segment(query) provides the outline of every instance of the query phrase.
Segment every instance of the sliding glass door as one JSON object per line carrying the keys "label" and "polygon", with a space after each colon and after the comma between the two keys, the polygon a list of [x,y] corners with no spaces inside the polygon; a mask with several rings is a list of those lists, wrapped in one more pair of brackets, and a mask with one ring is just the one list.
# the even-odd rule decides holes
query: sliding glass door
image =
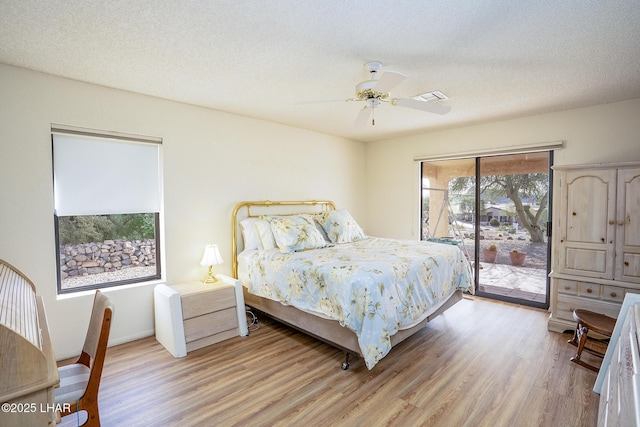
{"label": "sliding glass door", "polygon": [[541,152],[422,162],[422,239],[460,245],[474,267],[477,295],[544,308],[548,307],[549,240],[547,236],[547,224],[549,220],[551,193],[550,176],[551,152]]}

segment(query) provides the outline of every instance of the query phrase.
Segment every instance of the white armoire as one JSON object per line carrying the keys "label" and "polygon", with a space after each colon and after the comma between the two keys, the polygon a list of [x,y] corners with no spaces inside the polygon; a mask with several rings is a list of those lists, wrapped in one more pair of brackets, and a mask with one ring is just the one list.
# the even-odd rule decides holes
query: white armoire
{"label": "white armoire", "polygon": [[560,166],[554,167],[554,202],[552,236],[552,261],[549,330],[560,332],[576,328],[572,314],[575,309],[585,309],[617,318],[623,299],[627,293],[640,293],[640,162],[627,163]]}

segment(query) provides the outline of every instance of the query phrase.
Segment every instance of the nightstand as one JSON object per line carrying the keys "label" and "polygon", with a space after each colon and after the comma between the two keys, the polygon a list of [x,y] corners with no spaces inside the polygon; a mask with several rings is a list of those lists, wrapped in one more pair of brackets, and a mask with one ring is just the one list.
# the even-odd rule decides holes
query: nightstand
{"label": "nightstand", "polygon": [[218,281],[212,284],[193,282],[178,284],[169,286],[163,285],[156,286],[154,290],[156,339],[175,357],[184,357],[189,352],[239,335],[244,336],[248,334],[242,287],[239,281],[223,275],[218,275]]}

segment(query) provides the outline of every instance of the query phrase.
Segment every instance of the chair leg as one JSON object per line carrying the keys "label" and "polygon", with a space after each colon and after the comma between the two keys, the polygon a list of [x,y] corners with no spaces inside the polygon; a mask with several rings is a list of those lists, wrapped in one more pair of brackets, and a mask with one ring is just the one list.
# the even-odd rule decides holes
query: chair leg
{"label": "chair leg", "polygon": [[586,343],[587,339],[588,330],[585,326],[578,322],[574,336],[573,340],[569,341],[572,344],[577,345],[577,351],[575,356],[569,360],[573,362],[589,369],[598,373],[599,369],[598,368],[587,363],[581,360],[581,355]]}
{"label": "chair leg", "polygon": [[82,426],[93,427],[100,427],[100,421],[98,404],[97,400],[91,399],[81,399],[79,407],[79,411],[83,410],[87,412],[87,422]]}
{"label": "chair leg", "polygon": [[100,421],[98,403],[97,401],[90,401],[87,399],[82,399],[82,398],[78,401],[74,402],[69,405],[71,411],[63,411],[59,413],[59,417],[64,417],[72,414],[77,413],[84,411],[87,413],[87,421],[81,426],[94,427],[100,427]]}
{"label": "chair leg", "polygon": [[579,360],[587,340],[588,329],[585,327],[580,323],[577,326],[576,330],[576,334],[578,343],[578,347],[576,357]]}

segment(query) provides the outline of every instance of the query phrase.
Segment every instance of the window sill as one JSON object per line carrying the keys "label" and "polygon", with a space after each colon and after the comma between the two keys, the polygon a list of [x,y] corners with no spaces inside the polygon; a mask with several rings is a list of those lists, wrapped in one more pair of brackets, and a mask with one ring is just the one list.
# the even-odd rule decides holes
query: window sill
{"label": "window sill", "polygon": [[[141,287],[152,286],[154,287],[159,284],[165,284],[166,281],[163,279],[156,279],[148,281],[133,283],[115,286],[111,286],[97,289],[105,293]],[[79,297],[83,297],[95,294],[96,289],[87,289],[75,292],[60,294],[57,295],[56,300],[62,300],[71,299]]]}

